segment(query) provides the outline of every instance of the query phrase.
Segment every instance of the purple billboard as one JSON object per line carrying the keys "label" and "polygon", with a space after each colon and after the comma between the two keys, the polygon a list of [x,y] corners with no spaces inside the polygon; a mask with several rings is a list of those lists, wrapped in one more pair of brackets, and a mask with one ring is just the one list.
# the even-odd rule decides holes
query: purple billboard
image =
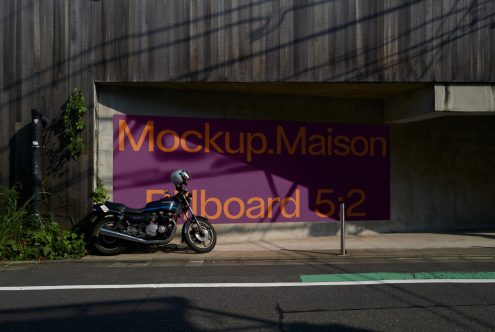
{"label": "purple billboard", "polygon": [[193,178],[188,189],[193,195],[193,208],[196,213],[207,217],[214,223],[241,223],[339,220],[339,203],[346,203],[346,216],[348,220],[386,220],[390,218],[390,132],[388,126],[323,123],[309,123],[274,121],[211,119],[115,115],[113,119],[114,136],[113,175],[113,192],[114,200],[135,208],[142,207],[147,201],[159,199],[165,188],[172,192],[174,188],[170,181],[170,173],[177,169],[187,169]]}

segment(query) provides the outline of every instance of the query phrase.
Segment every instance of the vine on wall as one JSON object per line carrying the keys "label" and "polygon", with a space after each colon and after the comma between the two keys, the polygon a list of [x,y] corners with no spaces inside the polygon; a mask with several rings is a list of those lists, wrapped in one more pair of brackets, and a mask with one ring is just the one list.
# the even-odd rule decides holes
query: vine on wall
{"label": "vine on wall", "polygon": [[68,100],[63,116],[64,122],[65,133],[68,139],[67,150],[74,160],[78,160],[80,155],[86,151],[87,147],[81,135],[81,134],[85,127],[83,116],[88,110],[85,104],[85,99],[80,88],[75,88],[72,92]]}

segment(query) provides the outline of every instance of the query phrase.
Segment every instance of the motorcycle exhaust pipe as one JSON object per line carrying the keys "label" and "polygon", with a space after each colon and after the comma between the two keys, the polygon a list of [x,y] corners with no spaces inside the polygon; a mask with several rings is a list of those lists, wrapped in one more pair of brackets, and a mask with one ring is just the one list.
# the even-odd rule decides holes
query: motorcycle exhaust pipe
{"label": "motorcycle exhaust pipe", "polygon": [[143,244],[167,244],[175,234],[174,230],[171,235],[166,239],[162,240],[147,240],[136,237],[126,234],[119,232],[113,231],[105,228],[101,228],[99,232],[99,234],[106,236],[113,237],[133,242],[135,242]]}

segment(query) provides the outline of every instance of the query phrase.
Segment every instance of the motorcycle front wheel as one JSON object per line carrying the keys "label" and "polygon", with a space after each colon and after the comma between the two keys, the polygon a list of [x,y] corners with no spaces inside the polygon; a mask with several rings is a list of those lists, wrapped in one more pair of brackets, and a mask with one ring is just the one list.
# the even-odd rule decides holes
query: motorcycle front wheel
{"label": "motorcycle front wheel", "polygon": [[200,217],[196,217],[200,225],[201,229],[198,226],[191,218],[187,220],[183,227],[183,237],[188,247],[197,253],[206,253],[211,251],[215,246],[217,241],[217,237],[216,232],[211,224],[204,218]]}
{"label": "motorcycle front wheel", "polygon": [[104,255],[108,256],[122,254],[125,250],[122,240],[112,237],[99,234],[102,228],[107,228],[113,230],[116,222],[113,218],[102,218],[97,221],[93,229],[92,235],[92,239],[93,247],[99,252]]}

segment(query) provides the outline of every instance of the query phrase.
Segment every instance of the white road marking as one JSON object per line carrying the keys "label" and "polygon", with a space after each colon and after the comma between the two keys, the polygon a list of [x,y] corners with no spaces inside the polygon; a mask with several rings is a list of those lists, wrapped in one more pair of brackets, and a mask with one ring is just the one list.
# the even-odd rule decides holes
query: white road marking
{"label": "white road marking", "polygon": [[204,262],[203,260],[199,260],[195,261],[196,260],[190,260],[192,261],[188,261],[188,263],[184,265],[187,266],[202,266]]}
{"label": "white road marking", "polygon": [[88,290],[111,289],[132,289],[153,288],[157,289],[164,288],[258,288],[265,287],[269,288],[276,287],[303,287],[326,286],[345,286],[368,285],[406,284],[457,284],[461,283],[474,284],[478,284],[495,283],[495,279],[414,279],[410,280],[385,280],[363,281],[327,282],[278,282],[272,283],[171,283],[149,284],[131,284],[109,285],[64,285],[42,286],[14,286],[0,287],[0,291],[33,291],[56,290]]}

